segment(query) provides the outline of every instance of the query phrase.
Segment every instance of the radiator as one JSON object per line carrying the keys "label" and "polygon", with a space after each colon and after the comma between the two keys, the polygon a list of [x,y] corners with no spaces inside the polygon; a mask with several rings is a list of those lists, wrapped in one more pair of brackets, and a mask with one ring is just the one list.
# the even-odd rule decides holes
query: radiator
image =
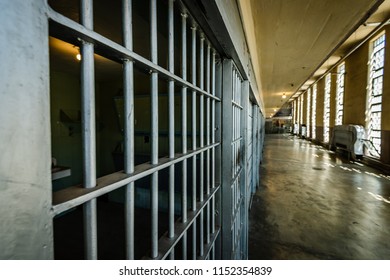
{"label": "radiator", "polygon": [[330,143],[330,147],[332,150],[339,149],[345,150],[351,154],[353,160],[355,160],[359,157],[363,157],[363,141],[365,138],[365,130],[363,126],[359,125],[338,125],[334,127],[332,137]]}

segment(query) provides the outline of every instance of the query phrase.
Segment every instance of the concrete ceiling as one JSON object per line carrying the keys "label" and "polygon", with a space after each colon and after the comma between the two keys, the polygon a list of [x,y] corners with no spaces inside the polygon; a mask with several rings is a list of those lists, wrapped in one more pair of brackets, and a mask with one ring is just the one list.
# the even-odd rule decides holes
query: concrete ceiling
{"label": "concrete ceiling", "polygon": [[[374,25],[370,24],[359,29],[359,33],[353,33],[363,22],[381,22],[388,14],[388,7],[377,10],[377,6],[384,1],[364,0],[330,0],[326,1],[312,0],[237,0],[242,15],[242,19],[257,80],[261,86],[261,91],[264,101],[266,118],[272,115],[295,93],[301,90],[306,81],[313,76],[311,83],[323,72],[319,68],[323,65],[328,67],[337,62],[350,48],[374,29]],[[372,10],[377,11],[371,19]],[[283,93],[288,98],[282,99]],[[331,57],[334,52],[335,56]]]}
{"label": "concrete ceiling", "polygon": [[[317,0],[236,0],[240,10],[255,75],[265,108],[265,116],[269,117],[277,112],[290,98],[295,97],[305,90],[333,65],[339,61],[347,52],[362,40],[382,22],[388,19],[390,15],[390,0],[329,0],[325,1]],[[50,37],[51,55],[53,70],[67,69],[74,73],[78,73],[80,67],[75,59],[78,48]],[[97,78],[102,80],[121,75],[121,68],[119,64],[96,55]],[[78,20],[78,13],[68,9],[71,2],[77,0],[57,0],[49,2],[69,17]],[[136,41],[142,41],[145,36],[142,31],[135,30]],[[114,41],[120,41],[120,33],[107,32]],[[97,22],[96,27],[101,33],[105,32],[105,25]],[[147,49],[143,48],[136,51],[147,56]],[[374,13],[368,13],[381,3]],[[120,17],[120,7],[116,7],[117,13]],[[61,69],[56,69],[55,65],[59,65]],[[141,21],[143,17],[135,18]],[[285,93],[286,99],[282,98]]]}

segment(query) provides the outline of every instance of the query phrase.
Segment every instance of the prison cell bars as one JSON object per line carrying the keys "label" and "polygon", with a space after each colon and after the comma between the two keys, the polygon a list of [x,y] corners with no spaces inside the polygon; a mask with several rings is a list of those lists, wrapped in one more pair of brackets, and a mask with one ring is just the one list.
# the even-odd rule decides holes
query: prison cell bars
{"label": "prison cell bars", "polygon": [[241,240],[241,236],[245,222],[242,221],[242,217],[244,209],[242,209],[243,195],[243,185],[241,176],[243,168],[242,161],[242,140],[243,140],[241,128],[241,116],[243,109],[241,102],[241,86],[242,80],[236,68],[233,68],[233,97],[232,101],[233,111],[233,163],[232,161],[233,169],[233,181],[232,188],[233,202],[232,206],[233,212],[233,222],[232,229],[233,227],[232,255],[234,259],[241,259],[242,244]]}
{"label": "prison cell bars", "polygon": [[249,215],[249,201],[251,197],[251,189],[250,180],[248,180],[247,173],[250,168],[247,164],[247,157],[250,152],[249,148],[248,125],[249,105],[250,107],[249,92],[250,88],[248,79],[244,81],[242,81],[241,86],[240,103],[242,104],[241,129],[242,140],[241,143],[241,151],[240,160],[242,164],[243,169],[241,178],[242,190],[242,202],[243,206],[242,210],[243,220],[243,227],[242,225],[243,232],[241,235],[242,244],[241,251],[241,259],[248,259],[248,249]]}
{"label": "prison cell bars", "polygon": [[[212,99],[211,110],[211,143],[215,143],[216,136],[215,138],[216,129],[216,125],[215,127],[216,121],[215,116],[216,112],[215,107],[215,101],[216,100]],[[215,60],[216,54],[215,50],[213,50],[212,59],[211,75],[212,81],[212,85],[211,90],[214,97],[216,94],[216,71]],[[216,179],[215,172],[216,174],[215,161],[215,147],[214,147],[210,150],[212,151],[211,158],[211,189],[214,189],[216,186],[216,182],[215,184]],[[211,203],[212,203],[211,208],[211,234],[215,234],[215,197],[213,197]],[[212,249],[212,259],[215,259],[215,247],[213,244]]]}
{"label": "prison cell bars", "polygon": [[[158,73],[152,70],[151,71],[151,141],[151,164],[154,165],[158,163],[158,123],[159,119],[158,110]],[[157,258],[158,254],[158,171],[152,173],[151,189],[150,193],[151,199],[151,258]],[[151,60],[153,64],[158,64],[157,25],[157,0],[150,0],[150,26]]]}
{"label": "prison cell bars", "polygon": [[[202,32],[200,39],[200,43],[199,66],[199,85],[202,90],[204,89],[204,74],[203,70],[204,66],[204,35]],[[204,98],[202,94],[199,101],[200,119],[200,132],[199,147],[203,147],[204,145]],[[199,238],[199,251],[200,256],[204,256],[204,246],[203,248],[204,240],[204,213],[202,209],[199,216],[200,221]],[[200,202],[203,202],[204,198],[204,157],[202,152],[200,155],[200,172],[199,181],[200,191]]]}
{"label": "prison cell bars", "polygon": [[[219,231],[215,227],[215,215],[212,211],[210,222],[210,205],[214,210],[215,196],[219,189],[215,182],[211,182],[212,189],[207,188],[205,197],[203,188],[204,160],[204,152],[213,151],[220,143],[215,141],[215,106],[220,100],[214,92],[216,80],[213,76],[210,94],[210,81],[207,81],[207,91],[204,90],[204,46],[205,36],[200,30],[200,61],[199,65],[200,87],[196,87],[196,63],[193,63],[193,83],[188,82],[184,70],[181,78],[174,74],[174,62],[173,31],[169,38],[169,63],[167,70],[158,65],[157,50],[157,0],[150,0],[150,22],[151,62],[133,52],[132,29],[132,0],[124,0],[122,6],[124,47],[93,31],[92,21],[93,6],[91,0],[86,0],[81,3],[83,8],[82,26],[49,8],[49,18],[69,34],[82,39],[82,84],[83,96],[84,140],[84,186],[89,190],[81,191],[76,187],[71,187],[53,194],[53,217],[78,205],[86,205],[86,214],[84,222],[86,229],[86,258],[97,259],[96,208],[96,198],[122,187],[126,189],[125,196],[126,258],[134,259],[134,182],[146,176],[152,175],[151,196],[151,258],[157,259],[174,258],[174,247],[181,238],[185,243],[186,232],[191,225],[196,233],[196,221],[200,215],[199,258],[208,259]],[[121,57],[123,64],[125,109],[125,170],[96,179],[95,119],[94,97],[93,63],[94,45],[98,45],[103,50],[109,54]],[[151,125],[152,143],[151,162],[134,167],[134,106],[133,65],[134,61],[141,67],[150,71],[151,93],[151,107],[152,121]],[[193,119],[193,149],[189,154],[186,147],[186,128],[183,120],[183,154],[174,155],[174,87],[175,83],[182,87],[182,115],[186,117],[186,92],[189,88],[195,96],[200,94],[200,147],[196,148],[196,118]],[[182,225],[174,224],[174,165],[192,158],[194,163],[200,153],[200,197],[198,203],[196,199],[196,180],[193,181],[193,198],[192,213],[185,211],[187,195],[182,195]],[[158,157],[158,82],[159,76],[168,80],[170,117],[169,124],[169,155],[168,159]],[[169,190],[169,228],[168,235],[159,239],[158,230],[158,171],[166,168],[170,169]],[[169,1],[168,16],[168,29],[174,31],[173,18],[173,1]],[[206,110],[207,141],[205,147],[203,134],[204,122],[204,95],[207,99]],[[210,145],[210,119],[208,105],[212,99],[213,116],[211,118],[213,129],[211,136],[213,140]],[[206,219],[207,236],[205,244],[203,237],[203,210],[207,212]],[[208,48],[206,74],[210,76],[210,42]],[[210,180],[210,158],[207,156],[206,171],[207,180]],[[211,76],[215,75],[215,50],[213,51]],[[196,28],[193,28],[193,52],[196,52]],[[193,102],[193,113],[196,117],[196,102]],[[193,238],[193,248],[196,248],[196,234]],[[185,30],[185,16],[182,22],[182,30]],[[183,10],[183,5],[178,1],[178,8]],[[186,249],[183,245],[183,257],[186,257]],[[185,55],[185,39],[182,50]],[[215,173],[215,160],[212,164]],[[210,233],[214,233],[213,238],[210,238]],[[195,166],[192,174],[196,174]],[[196,257],[195,251],[192,258]],[[183,192],[187,190],[183,187]]]}
{"label": "prison cell bars", "polygon": [[[187,16],[186,12],[181,14],[182,18],[182,78],[187,81],[187,20]],[[182,153],[185,154],[187,153],[187,88],[182,86],[182,149]],[[182,163],[182,204],[181,208],[182,212],[182,222],[185,223],[187,222],[187,160],[185,159]],[[188,234],[184,233],[182,239],[182,257],[185,261],[187,258],[187,235]]]}
{"label": "prison cell bars", "polygon": [[[81,90],[82,106],[83,160],[83,182],[85,188],[92,188],[96,186],[96,148],[95,113],[95,87],[94,74],[94,46],[90,42],[82,41],[81,48],[82,61],[81,66]],[[89,259],[97,259],[97,203],[95,198],[84,204],[84,225],[85,239],[84,237],[86,256]],[[86,28],[93,30],[93,4],[92,0],[85,0],[81,2],[81,24]]]}
{"label": "prison cell bars", "polygon": [[[197,96],[196,91],[193,90],[192,93],[192,150],[196,150],[197,130],[197,124],[196,119],[197,115],[196,112],[196,108]],[[192,45],[192,82],[195,86],[197,82],[196,77],[197,68],[196,67],[196,33],[197,29],[195,23],[194,23],[191,29],[192,31],[192,35],[191,39]],[[192,157],[192,211],[196,211],[196,205],[197,189],[196,187],[197,183],[196,176],[197,178],[196,165],[196,157]],[[196,258],[197,244],[196,239],[197,241],[197,225],[195,220],[192,227],[193,230],[192,235],[193,233],[192,247],[192,259],[195,260]]]}
{"label": "prison cell bars", "polygon": [[[123,62],[124,99],[124,125],[124,145],[125,149],[124,158],[124,172],[131,175],[134,171],[134,80],[133,61],[126,59]],[[125,188],[125,215],[126,237],[126,258],[131,260],[134,259],[134,244],[135,240],[134,235],[134,211],[135,207],[134,194],[134,182],[130,182]],[[124,46],[131,51],[133,50],[132,25],[132,0],[123,0],[123,32]]]}
{"label": "prison cell bars", "polygon": [[259,137],[258,128],[260,127],[259,118],[259,111],[256,107],[253,111],[253,125],[252,144],[253,148],[252,163],[252,180],[254,185],[253,188],[253,192],[255,192],[256,185],[258,181],[258,173],[259,175],[258,169],[255,169],[258,167],[258,163],[259,147],[258,149]]}
{"label": "prison cell bars", "polygon": [[[242,86],[243,80],[237,68],[231,60],[224,60],[223,65],[224,97],[222,102],[224,115],[223,118],[223,126],[227,128],[223,130],[223,137],[222,147],[224,159],[222,163],[222,173],[231,175],[222,177],[222,184],[223,188],[222,195],[222,219],[223,227],[222,236],[224,247],[222,254],[222,259],[240,259],[246,253],[244,247],[246,242],[242,242],[247,238],[245,219],[247,218],[246,213],[244,197],[245,193],[245,168],[243,163],[245,150],[243,132],[243,120],[242,115],[245,113],[242,104]],[[231,151],[230,153],[225,151]]]}
{"label": "prison cell bars", "polygon": [[[168,88],[169,94],[169,126],[169,158],[174,160],[175,156],[175,118],[174,91],[174,82],[171,78],[168,83],[169,89]],[[174,225],[175,221],[174,217],[175,213],[175,182],[174,178],[175,174],[175,166],[171,165],[169,169],[169,227],[168,238],[174,238],[175,232]],[[169,36],[168,40],[169,44],[168,47],[169,51],[168,55],[169,63],[168,67],[171,74],[174,74],[174,0],[169,0],[168,15],[168,32]],[[168,257],[172,260],[175,258],[175,253],[173,249]]]}

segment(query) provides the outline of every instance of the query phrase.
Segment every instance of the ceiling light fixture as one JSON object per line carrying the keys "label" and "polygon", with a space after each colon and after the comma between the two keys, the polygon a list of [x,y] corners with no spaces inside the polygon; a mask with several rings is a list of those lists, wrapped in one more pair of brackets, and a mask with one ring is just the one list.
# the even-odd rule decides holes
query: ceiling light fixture
{"label": "ceiling light fixture", "polygon": [[367,22],[363,23],[363,26],[368,27],[375,27],[380,25],[382,23],[378,22]]}
{"label": "ceiling light fixture", "polygon": [[285,99],[286,97],[286,96],[284,92],[282,98]]}
{"label": "ceiling light fixture", "polygon": [[79,52],[76,56],[76,59],[80,61],[81,61],[81,55]]}

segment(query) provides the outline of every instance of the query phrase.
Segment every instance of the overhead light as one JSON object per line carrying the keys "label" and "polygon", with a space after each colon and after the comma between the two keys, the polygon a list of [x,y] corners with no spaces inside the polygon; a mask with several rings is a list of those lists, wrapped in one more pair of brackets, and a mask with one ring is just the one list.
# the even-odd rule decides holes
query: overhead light
{"label": "overhead light", "polygon": [[79,52],[76,56],[76,59],[80,61],[81,61],[81,55]]}
{"label": "overhead light", "polygon": [[380,25],[382,23],[380,22],[366,22],[362,24],[367,27],[367,26],[370,27],[375,27]]}
{"label": "overhead light", "polygon": [[275,112],[278,110],[274,109],[272,110]]}
{"label": "overhead light", "polygon": [[286,96],[284,92],[282,98],[285,99],[286,97]]}

